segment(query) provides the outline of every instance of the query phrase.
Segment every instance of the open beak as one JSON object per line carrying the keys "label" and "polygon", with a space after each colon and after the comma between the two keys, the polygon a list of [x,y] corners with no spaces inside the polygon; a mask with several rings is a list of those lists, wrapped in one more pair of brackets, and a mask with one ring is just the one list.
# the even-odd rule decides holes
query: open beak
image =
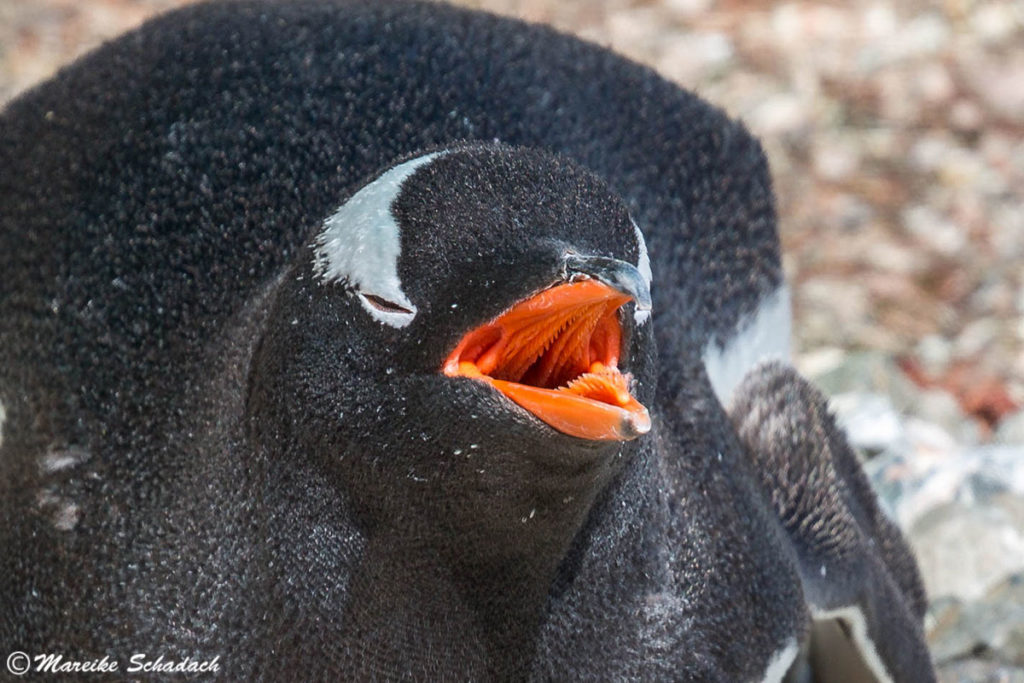
{"label": "open beak", "polygon": [[466,334],[445,361],[442,372],[449,376],[462,376],[486,382],[514,402],[558,431],[589,440],[630,440],[651,430],[649,411],[632,396],[629,389],[630,376],[617,370],[622,351],[622,335],[617,309],[632,299],[642,308],[650,308],[650,293],[640,274],[628,263],[607,258],[570,256],[566,262],[569,279],[520,302],[500,316]]}

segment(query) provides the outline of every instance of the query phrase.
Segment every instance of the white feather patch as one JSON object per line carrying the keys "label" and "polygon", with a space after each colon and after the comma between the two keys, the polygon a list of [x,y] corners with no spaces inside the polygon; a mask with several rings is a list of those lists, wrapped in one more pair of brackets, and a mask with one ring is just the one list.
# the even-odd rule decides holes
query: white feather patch
{"label": "white feather patch", "polygon": [[780,683],[793,663],[799,651],[799,645],[795,638],[789,641],[777,652],[770,659],[763,678],[763,683]]}
{"label": "white feather patch", "polygon": [[[638,249],[638,256],[637,269],[645,281],[649,290],[652,285],[652,272],[648,253],[644,236],[640,228],[635,222],[631,220],[635,233]],[[637,309],[634,314],[635,322],[639,325],[643,325],[650,317],[651,311]]]}
{"label": "white feather patch", "polygon": [[708,343],[703,352],[704,364],[713,388],[721,403],[728,407],[736,387],[750,370],[762,362],[769,360],[779,360],[788,361],[790,357],[791,309],[788,287],[781,285],[775,292],[765,298],[755,313],[740,320],[735,333],[721,349],[713,340]]}
{"label": "white feather patch", "polygon": [[884,664],[868,634],[864,614],[856,605],[830,610],[824,610],[812,609],[812,616],[816,621],[837,620],[844,622],[847,626],[854,644],[864,663],[879,683],[893,683],[893,679]]}
{"label": "white feather patch", "polygon": [[[364,309],[380,323],[403,328],[414,320],[417,309],[404,292],[397,271],[401,248],[400,230],[392,211],[392,205],[406,179],[419,168],[445,152],[436,152],[407,161],[390,169],[361,189],[324,222],[324,229],[317,239],[314,255],[314,270],[323,283],[338,282],[354,288]],[[374,297],[394,305],[394,311],[373,304],[367,297]]]}

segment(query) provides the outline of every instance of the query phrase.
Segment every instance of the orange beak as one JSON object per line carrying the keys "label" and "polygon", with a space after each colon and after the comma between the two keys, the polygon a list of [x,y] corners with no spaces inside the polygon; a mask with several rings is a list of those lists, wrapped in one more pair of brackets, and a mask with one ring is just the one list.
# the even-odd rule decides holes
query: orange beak
{"label": "orange beak", "polygon": [[444,363],[443,372],[449,376],[464,376],[488,383],[514,402],[558,431],[589,440],[629,440],[648,432],[652,424],[647,409],[632,396],[628,387],[630,376],[622,374],[617,367],[621,352],[621,331],[617,310],[632,297],[596,280],[585,279],[554,286],[524,300],[492,321],[466,334]]}

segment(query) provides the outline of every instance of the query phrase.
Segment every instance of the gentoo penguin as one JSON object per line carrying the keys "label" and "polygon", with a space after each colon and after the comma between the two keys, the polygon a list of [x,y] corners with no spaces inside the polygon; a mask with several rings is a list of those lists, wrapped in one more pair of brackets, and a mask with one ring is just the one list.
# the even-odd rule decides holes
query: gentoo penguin
{"label": "gentoo penguin", "polygon": [[[923,595],[913,559],[893,526],[882,516],[821,396],[784,365],[756,362],[786,355],[788,324],[771,189],[762,151],[740,124],[641,66],[546,28],[438,4],[305,1],[204,4],[167,15],[87,56],[7,106],[0,117],[0,540],[0,647],[28,655],[32,667],[98,662],[130,678],[175,666],[220,679],[854,680],[934,680],[921,631]],[[855,669],[833,657],[843,647],[854,653]]]}

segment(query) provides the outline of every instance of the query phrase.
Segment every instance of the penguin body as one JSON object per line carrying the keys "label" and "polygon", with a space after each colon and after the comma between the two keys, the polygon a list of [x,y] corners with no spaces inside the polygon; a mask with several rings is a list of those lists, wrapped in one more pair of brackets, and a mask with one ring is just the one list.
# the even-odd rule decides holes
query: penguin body
{"label": "penguin body", "polygon": [[[874,644],[890,609],[899,614],[904,649],[868,648],[891,680],[931,680],[920,628],[920,583],[906,547],[878,517],[834,427],[793,432],[809,445],[798,453],[836,453],[832,487],[856,492],[799,511],[841,521],[840,550],[802,537],[775,489],[813,487],[768,477],[790,454],[757,428],[783,413],[797,431],[803,423],[754,380],[735,388],[754,346],[771,355],[785,350],[785,306],[770,183],[761,149],[739,124],[640,66],[550,29],[439,5],[308,1],[206,4],[167,15],[91,54],[10,104],[0,116],[0,416],[0,537],[9,551],[0,562],[0,643],[13,649],[84,659],[132,652],[220,659],[221,677],[781,680],[808,641],[813,618],[863,621],[859,643]],[[890,592],[857,592],[848,558],[864,552]],[[813,574],[823,562],[848,578],[840,590]],[[807,415],[825,412],[810,388],[796,390]],[[583,437],[566,426],[568,413],[587,425]],[[741,391],[730,416],[722,406]]]}

